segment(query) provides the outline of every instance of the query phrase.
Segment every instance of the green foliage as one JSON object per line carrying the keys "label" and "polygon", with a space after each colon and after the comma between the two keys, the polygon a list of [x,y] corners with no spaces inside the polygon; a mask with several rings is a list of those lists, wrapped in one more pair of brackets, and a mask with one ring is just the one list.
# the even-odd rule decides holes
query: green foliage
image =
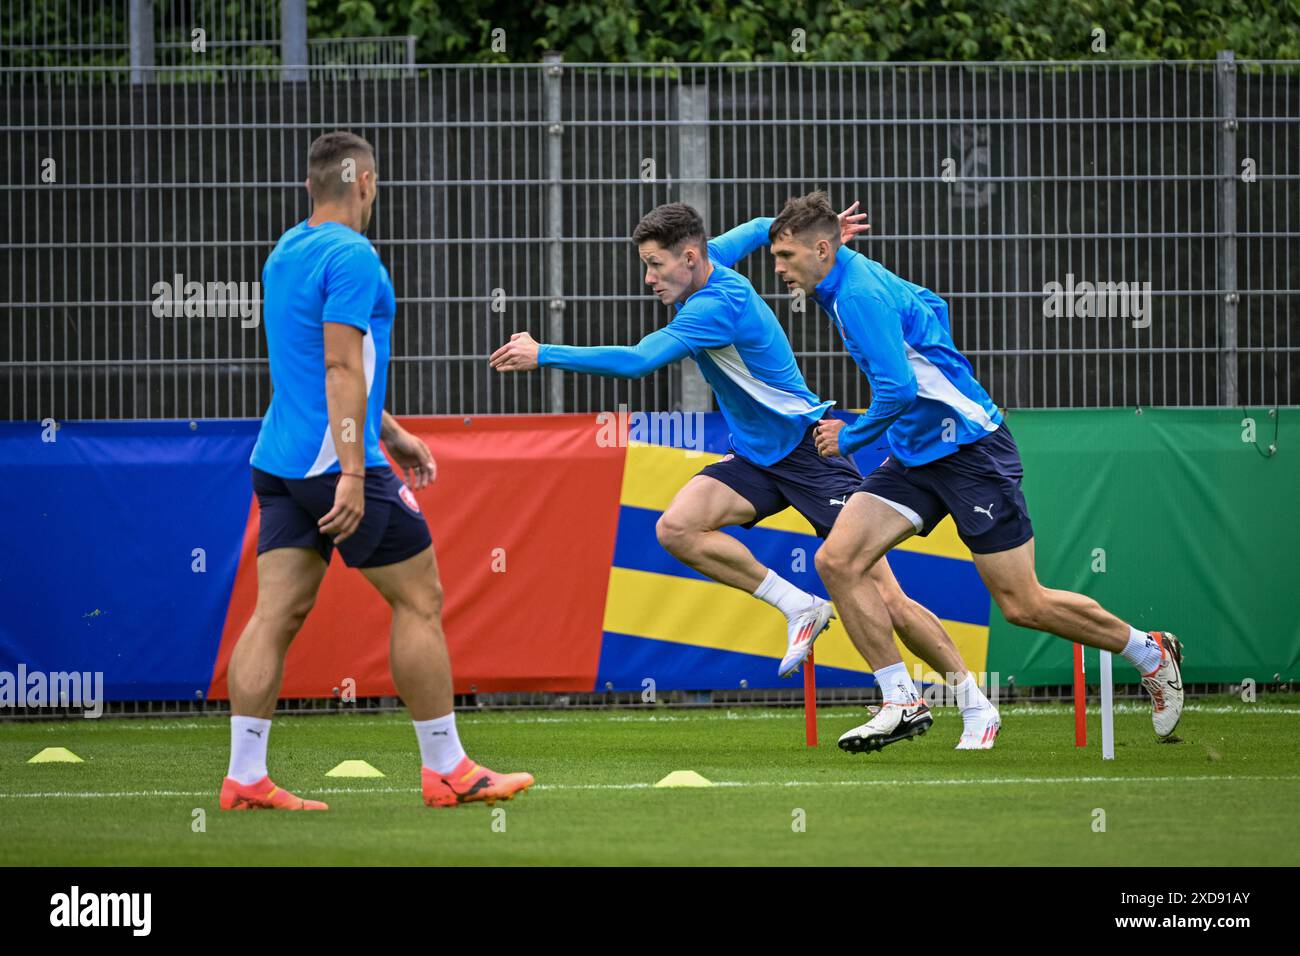
{"label": "green foliage", "polygon": [[[4,22],[0,26],[0,44],[28,48],[22,50],[6,51],[0,59],[0,64],[7,66],[56,66],[64,64],[67,56],[65,51],[42,49],[42,45],[57,45],[72,42],[105,43],[110,41],[119,19],[125,24],[125,3],[119,12],[112,3],[76,11],[68,3],[57,0],[29,0],[5,12]],[[124,58],[112,50],[96,49],[79,58],[79,66],[113,65]]]}
{"label": "green foliage", "polygon": [[[1058,59],[1213,59],[1219,50],[1234,49],[1240,58],[1300,59],[1300,0],[1077,0],[646,0],[536,0],[526,3],[486,0],[307,0],[309,33],[312,38],[415,35],[419,62],[535,62],[545,50],[560,50],[568,61],[614,62],[800,60],[837,61],[948,61]],[[4,43],[59,42],[58,37],[77,34],[76,24],[64,23],[69,7],[58,0],[29,0],[0,27]],[[107,35],[114,17],[125,19],[126,4],[106,4],[88,14]],[[1105,30],[1105,52],[1092,49],[1095,29]],[[493,30],[503,29],[505,50],[492,50]]]}
{"label": "green foliage", "polygon": [[[1212,59],[1221,49],[1234,49],[1240,58],[1291,58],[1300,56],[1300,0],[1287,0],[1264,10],[1246,0],[889,0],[873,4],[854,0],[730,0],[584,0],[542,4],[514,28],[536,49],[559,49],[571,61],[728,61],[773,60],[872,61],[1082,59]],[[1105,51],[1094,50],[1095,29],[1105,30]],[[512,57],[525,60],[524,44],[512,43]]]}

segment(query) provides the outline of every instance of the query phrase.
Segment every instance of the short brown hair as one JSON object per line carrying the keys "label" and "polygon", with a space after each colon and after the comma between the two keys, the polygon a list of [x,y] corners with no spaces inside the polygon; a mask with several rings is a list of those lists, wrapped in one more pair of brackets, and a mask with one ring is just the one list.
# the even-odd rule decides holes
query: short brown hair
{"label": "short brown hair", "polygon": [[790,198],[770,228],[768,240],[773,241],[788,231],[795,238],[811,233],[816,233],[818,238],[824,237],[838,242],[840,231],[838,218],[825,191],[816,191],[801,197]]}
{"label": "short brown hair", "polygon": [[631,237],[638,245],[647,241],[653,241],[678,253],[682,244],[689,242],[697,245],[703,254],[707,255],[707,235],[703,220],[698,211],[685,203],[672,203],[658,206],[640,220]]}
{"label": "short brown hair", "polygon": [[348,158],[357,159],[364,157],[374,162],[374,150],[364,138],[350,132],[336,131],[323,134],[314,140],[309,150],[308,171],[313,198],[325,200],[338,199],[344,194],[349,183],[343,176],[343,161]]}

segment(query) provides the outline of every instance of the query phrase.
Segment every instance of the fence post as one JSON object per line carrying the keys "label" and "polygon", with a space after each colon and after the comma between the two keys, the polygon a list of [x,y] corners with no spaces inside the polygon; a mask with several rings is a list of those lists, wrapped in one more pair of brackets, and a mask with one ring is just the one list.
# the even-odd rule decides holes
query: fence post
{"label": "fence post", "polygon": [[[698,123],[709,118],[708,86],[682,85],[677,88],[678,125],[678,146],[677,167],[679,171],[679,201],[690,205],[699,211],[709,229],[709,186],[704,180],[709,176],[709,127]],[[679,404],[682,411],[712,411],[712,393],[697,364],[689,357],[681,361]]]}
{"label": "fence post", "polygon": [[[548,315],[547,342],[561,345],[564,341],[563,313],[565,308],[564,293],[563,220],[564,209],[562,180],[563,168],[562,80],[562,54],[546,53],[543,57],[543,67],[547,145],[547,174],[549,181],[547,199],[548,269],[547,273]],[[564,411],[564,382],[562,370],[550,369],[546,372],[550,411],[560,413]]]}
{"label": "fence post", "polygon": [[1218,290],[1221,299],[1219,303],[1219,405],[1228,407],[1238,405],[1237,328],[1239,296],[1238,291],[1236,235],[1237,230],[1236,195],[1238,176],[1236,137],[1237,128],[1236,79],[1237,67],[1233,50],[1219,51],[1216,66],[1217,115],[1221,118],[1217,128],[1218,162],[1217,216],[1219,225]]}
{"label": "fence post", "polygon": [[281,9],[281,59],[282,65],[281,82],[305,82],[308,77],[307,21],[306,14],[306,0],[282,0]]}
{"label": "fence post", "polygon": [[155,66],[155,47],[153,5],[152,0],[130,0],[129,17],[129,54],[132,86],[152,83],[152,71],[144,68]]}

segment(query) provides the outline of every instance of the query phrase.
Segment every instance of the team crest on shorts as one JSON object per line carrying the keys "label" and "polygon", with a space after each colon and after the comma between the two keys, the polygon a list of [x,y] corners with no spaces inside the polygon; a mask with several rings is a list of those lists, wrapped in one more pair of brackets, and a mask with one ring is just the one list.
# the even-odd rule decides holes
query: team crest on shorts
{"label": "team crest on shorts", "polygon": [[413,493],[405,483],[402,483],[399,490],[399,496],[404,504],[416,513],[420,513],[420,507]]}

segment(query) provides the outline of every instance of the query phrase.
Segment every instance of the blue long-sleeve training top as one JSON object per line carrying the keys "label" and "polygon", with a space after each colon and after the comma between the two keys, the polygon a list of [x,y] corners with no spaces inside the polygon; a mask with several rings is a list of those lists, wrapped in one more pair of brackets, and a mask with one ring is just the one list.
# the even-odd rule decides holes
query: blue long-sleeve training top
{"label": "blue long-sleeve training top", "polygon": [[906,466],[916,466],[938,460],[998,429],[1003,415],[974,376],[970,363],[957,349],[951,337],[947,305],[934,292],[901,279],[879,263],[842,245],[831,271],[815,289],[814,298],[833,317],[851,355],[870,381],[873,399],[867,411],[840,433],[840,451],[848,456],[885,433],[893,455]]}
{"label": "blue long-sleeve training top", "polygon": [[[851,356],[870,381],[873,399],[867,411],[839,434],[840,452],[847,457],[885,435],[893,455],[906,466],[917,466],[937,460],[997,429],[1003,415],[974,376],[971,366],[952,341],[947,304],[935,293],[895,275],[879,263],[845,246],[839,248],[831,271],[814,290],[814,299],[832,317]],[[725,235],[737,260],[768,243],[773,218],[759,217]]]}
{"label": "blue long-sleeve training top", "polygon": [[704,286],[677,307],[676,315],[668,325],[650,334],[633,346],[581,347],[547,344],[539,347],[538,365],[577,372],[636,379],[688,356],[694,358],[711,387],[730,430],[730,443],[737,453],[759,465],[770,466],[788,455],[805,435],[809,426],[822,418],[833,402],[822,401],[807,387],[782,326],[748,280],[728,267],[752,250],[750,224],[708,242],[708,250],[713,269]]}

